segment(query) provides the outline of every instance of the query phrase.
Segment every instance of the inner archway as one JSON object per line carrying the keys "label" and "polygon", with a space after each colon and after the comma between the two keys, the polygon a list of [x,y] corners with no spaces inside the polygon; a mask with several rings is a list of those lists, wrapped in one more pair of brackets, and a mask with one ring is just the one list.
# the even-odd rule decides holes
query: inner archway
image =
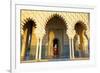
{"label": "inner archway", "polygon": [[[68,37],[66,33],[67,27],[67,25],[64,19],[60,16],[56,14],[52,16],[48,21],[45,27],[46,33],[46,34],[43,39],[43,47],[46,43],[47,44],[46,47],[46,58],[54,58],[56,56],[58,58],[69,58],[69,42]],[[56,42],[56,46],[55,46],[54,41],[55,39],[59,40]],[[55,47],[56,49],[57,51],[54,50]]]}
{"label": "inner archway", "polygon": [[[22,37],[24,38],[20,40],[23,40],[22,45],[21,49],[22,47],[21,52],[21,58],[22,62],[24,60],[30,60],[30,51],[32,48],[32,43],[30,43],[34,41],[31,39],[33,39],[32,35],[33,37],[33,34],[32,34],[34,30],[35,27],[36,29],[36,25],[34,21],[32,21],[34,20],[30,18],[26,18],[24,24],[23,22],[24,26],[23,24],[23,29],[22,29],[24,32]],[[34,35],[34,36],[35,36],[36,35]],[[33,60],[33,57],[32,58]]]}
{"label": "inner archway", "polygon": [[75,24],[75,28],[76,34],[74,38],[74,53],[75,57],[82,58],[90,56],[89,55],[89,43],[86,33],[87,28],[85,23],[84,25],[84,22],[80,21],[79,21]]}

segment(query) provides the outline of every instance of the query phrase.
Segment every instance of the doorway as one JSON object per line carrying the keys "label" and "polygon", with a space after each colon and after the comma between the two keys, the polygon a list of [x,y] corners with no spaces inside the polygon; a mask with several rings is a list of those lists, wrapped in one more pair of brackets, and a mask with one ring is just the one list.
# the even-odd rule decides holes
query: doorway
{"label": "doorway", "polygon": [[[63,29],[51,29],[47,31],[50,33],[48,35],[50,34],[51,31],[53,31],[54,34],[54,37],[52,41],[53,41],[53,57],[59,57],[60,58],[62,56],[62,53],[63,53],[62,50],[63,49],[63,44],[64,44],[63,39],[64,38],[63,33],[64,30]],[[57,45],[57,47],[54,46]],[[49,36],[48,38],[50,38]],[[54,49],[56,49],[54,50]],[[49,40],[49,39],[48,39]],[[55,51],[56,50],[56,51]]]}
{"label": "doorway", "polygon": [[[54,59],[56,57],[60,59],[67,58],[69,58],[69,41],[68,37],[66,33],[67,27],[65,20],[60,16],[56,14],[54,16],[49,19],[47,23],[45,28],[46,32],[46,33],[43,39],[43,46],[42,44],[43,48],[43,51],[41,52],[45,51],[45,54],[41,53],[47,58],[50,59]],[[56,47],[54,42],[55,38],[56,39],[55,43],[56,41]],[[53,49],[56,48],[55,50]]]}

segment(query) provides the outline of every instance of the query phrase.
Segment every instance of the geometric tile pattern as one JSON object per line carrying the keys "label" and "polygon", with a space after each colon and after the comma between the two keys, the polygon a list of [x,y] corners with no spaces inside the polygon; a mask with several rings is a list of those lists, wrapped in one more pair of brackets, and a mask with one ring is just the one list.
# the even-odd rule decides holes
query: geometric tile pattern
{"label": "geometric tile pattern", "polygon": [[79,20],[85,23],[87,27],[87,35],[89,39],[90,37],[89,38],[90,31],[89,33],[90,28],[89,19],[89,13],[77,12],[59,12],[45,11],[41,11],[27,10],[21,10],[21,20],[20,18],[21,22],[21,32],[23,35],[23,29],[22,31],[23,27],[24,24],[23,23],[25,19],[29,17],[33,19],[36,24],[37,29],[36,27],[35,32],[37,37],[42,37],[45,33],[45,28],[46,24],[50,18],[52,18],[53,15],[57,14],[63,18],[65,20],[67,28],[69,29],[67,31],[66,29],[66,34],[68,34],[69,38],[73,38],[75,34],[74,25],[75,27],[76,22],[80,21]]}

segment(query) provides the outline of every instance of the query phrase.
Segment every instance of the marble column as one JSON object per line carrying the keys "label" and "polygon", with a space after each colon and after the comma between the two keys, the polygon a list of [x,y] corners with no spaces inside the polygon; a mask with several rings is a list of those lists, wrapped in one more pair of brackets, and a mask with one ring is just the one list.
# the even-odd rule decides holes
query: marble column
{"label": "marble column", "polygon": [[72,38],[72,44],[71,42],[72,46],[72,52],[71,50],[72,54],[72,59],[74,59],[74,38]]}
{"label": "marble column", "polygon": [[39,60],[41,60],[42,48],[42,38],[40,38],[39,47]]}
{"label": "marble column", "polygon": [[70,51],[69,49],[70,55],[70,59],[72,59],[72,53],[71,42],[71,38],[69,38],[69,47]]}
{"label": "marble column", "polygon": [[37,42],[36,49],[36,55],[35,59],[38,60],[38,56],[39,50],[39,38],[37,38]]}
{"label": "marble column", "polygon": [[74,59],[74,40],[73,40],[75,35],[75,31],[74,28],[70,27],[72,28],[68,28],[67,33],[67,34],[69,38],[69,46],[70,52],[69,50],[70,54],[70,59]]}
{"label": "marble column", "polygon": [[69,42],[69,58],[72,59],[72,53],[71,42],[71,29],[69,27],[66,32],[67,36],[68,34]]}

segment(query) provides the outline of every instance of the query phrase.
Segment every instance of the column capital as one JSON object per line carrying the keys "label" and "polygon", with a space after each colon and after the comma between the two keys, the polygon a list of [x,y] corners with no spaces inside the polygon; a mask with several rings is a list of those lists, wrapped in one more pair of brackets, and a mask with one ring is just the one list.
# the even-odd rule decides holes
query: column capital
{"label": "column capital", "polygon": [[69,29],[67,30],[67,34],[69,38],[70,39],[74,39],[74,37],[76,33],[74,29]]}

